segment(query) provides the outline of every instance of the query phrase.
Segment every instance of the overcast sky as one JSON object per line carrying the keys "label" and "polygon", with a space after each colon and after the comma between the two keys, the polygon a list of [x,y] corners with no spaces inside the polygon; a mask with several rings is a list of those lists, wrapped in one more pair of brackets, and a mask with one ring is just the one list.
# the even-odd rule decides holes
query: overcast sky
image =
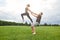
{"label": "overcast sky", "polygon": [[[17,22],[22,22],[21,14],[25,12],[24,10],[26,9],[24,9],[26,6],[26,4],[30,4],[31,5],[30,9],[34,12],[38,14],[39,12],[43,12],[43,15],[41,20],[41,24],[45,23],[54,24],[60,24],[60,0],[0,0],[0,20],[14,21]],[[30,21],[25,15],[24,18],[25,22],[28,21],[26,22],[30,22]],[[30,15],[34,22],[35,22],[36,18],[30,14]]]}

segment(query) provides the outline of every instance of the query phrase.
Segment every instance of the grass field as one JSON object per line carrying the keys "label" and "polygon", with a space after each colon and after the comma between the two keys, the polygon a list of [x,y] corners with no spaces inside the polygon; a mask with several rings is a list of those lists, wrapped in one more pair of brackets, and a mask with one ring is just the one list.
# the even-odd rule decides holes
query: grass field
{"label": "grass field", "polygon": [[46,26],[36,27],[36,30],[37,34],[35,35],[33,35],[31,31],[31,27],[25,26],[0,26],[0,40],[60,40],[60,27],[58,26],[54,27],[56,26]]}

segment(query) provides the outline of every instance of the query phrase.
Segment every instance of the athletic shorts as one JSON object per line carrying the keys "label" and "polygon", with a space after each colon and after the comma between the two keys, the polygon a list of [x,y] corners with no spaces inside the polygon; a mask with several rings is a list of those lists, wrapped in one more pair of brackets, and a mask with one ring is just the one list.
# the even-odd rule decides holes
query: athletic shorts
{"label": "athletic shorts", "polygon": [[32,26],[40,25],[40,23],[36,22],[35,23],[31,23],[31,27]]}

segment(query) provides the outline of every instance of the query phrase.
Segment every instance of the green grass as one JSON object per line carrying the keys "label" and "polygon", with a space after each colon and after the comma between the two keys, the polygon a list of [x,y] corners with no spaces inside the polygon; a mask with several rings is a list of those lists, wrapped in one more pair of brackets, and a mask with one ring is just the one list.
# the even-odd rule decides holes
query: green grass
{"label": "green grass", "polygon": [[0,26],[0,40],[60,40],[60,27],[59,26],[53,27],[55,26],[46,26],[36,27],[36,30],[37,34],[35,35],[33,35],[31,31],[31,27],[25,26]]}

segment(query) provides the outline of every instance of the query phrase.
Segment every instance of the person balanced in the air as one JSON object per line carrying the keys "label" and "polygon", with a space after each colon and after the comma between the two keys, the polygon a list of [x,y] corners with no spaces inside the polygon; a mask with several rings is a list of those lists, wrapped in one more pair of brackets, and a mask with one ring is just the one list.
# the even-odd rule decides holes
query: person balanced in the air
{"label": "person balanced in the air", "polygon": [[33,16],[37,18],[36,21],[37,22],[30,25],[33,27],[32,30],[33,34],[36,34],[35,27],[35,25],[40,25],[41,18],[43,14],[41,11],[39,14],[35,13],[31,13]]}
{"label": "person balanced in the air", "polygon": [[31,4],[27,4],[25,9],[25,13],[21,14],[23,20],[24,22],[24,17],[22,16],[27,16],[30,20],[32,22],[33,24],[33,22],[29,14],[30,11],[30,13],[33,12],[29,9],[30,5]]}
{"label": "person balanced in the air", "polygon": [[[33,12],[29,9],[30,5],[31,4],[27,4],[25,9],[25,13],[21,14],[23,20],[24,22],[24,17],[22,16],[26,16],[30,19],[31,23],[32,24],[33,24],[33,22],[29,14],[29,11],[31,13]],[[36,29],[32,26],[31,29],[32,27],[32,32],[34,28],[34,30]],[[35,34],[35,32],[32,33]]]}

